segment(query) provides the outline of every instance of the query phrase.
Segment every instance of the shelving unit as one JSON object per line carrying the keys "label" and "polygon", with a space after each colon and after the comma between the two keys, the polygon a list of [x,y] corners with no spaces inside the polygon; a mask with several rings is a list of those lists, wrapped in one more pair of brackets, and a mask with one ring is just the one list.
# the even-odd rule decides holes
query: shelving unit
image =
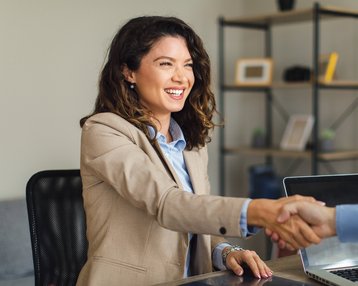
{"label": "shelving unit", "polygon": [[[319,174],[319,162],[323,162],[343,160],[353,160],[358,159],[358,150],[337,150],[336,152],[324,153],[319,152],[318,145],[318,140],[320,119],[319,108],[320,93],[322,89],[349,90],[358,90],[358,81],[333,81],[329,84],[318,81],[318,72],[320,49],[320,22],[323,20],[340,17],[358,18],[358,11],[355,11],[333,7],[323,7],[316,3],[312,8],[304,9],[299,9],[287,12],[274,13],[255,17],[249,17],[238,19],[219,19],[219,73],[220,77],[219,100],[219,106],[221,115],[225,118],[225,93],[230,92],[262,92],[265,96],[265,111],[266,145],[269,148],[258,149],[247,146],[231,147],[226,146],[224,128],[220,129],[220,139],[219,143],[220,147],[220,185],[221,195],[225,195],[225,156],[231,154],[244,154],[252,156],[265,156],[267,164],[272,164],[273,157],[303,158],[311,160],[311,174]],[[272,58],[272,42],[271,27],[274,25],[284,25],[290,23],[308,22],[309,21],[313,22],[313,58],[312,62],[313,70],[313,78],[312,82],[297,83],[273,82],[270,87],[242,87],[232,84],[227,84],[225,73],[225,64],[224,51],[225,45],[224,28],[229,27],[247,29],[260,30],[264,32],[265,42],[265,51],[263,57]],[[282,150],[272,145],[273,117],[273,107],[277,104],[273,92],[277,89],[304,89],[311,90],[312,94],[312,114],[315,119],[312,134],[312,148],[308,151],[290,151]],[[334,124],[336,128],[355,110],[358,105],[358,96],[353,103],[345,110],[341,114]],[[288,117],[288,114],[281,110],[283,116]]]}

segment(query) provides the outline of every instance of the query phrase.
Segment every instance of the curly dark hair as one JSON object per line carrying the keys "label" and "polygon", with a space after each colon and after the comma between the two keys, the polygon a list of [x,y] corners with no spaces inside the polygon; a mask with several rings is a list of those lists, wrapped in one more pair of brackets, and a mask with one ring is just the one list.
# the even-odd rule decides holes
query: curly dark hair
{"label": "curly dark hair", "polygon": [[212,120],[216,110],[215,98],[210,88],[211,75],[210,70],[210,59],[199,36],[183,21],[174,17],[150,16],[144,16],[131,19],[116,34],[109,49],[108,58],[100,76],[99,85],[99,91],[93,113],[80,120],[81,128],[89,117],[97,113],[110,112],[117,114],[131,123],[144,132],[149,139],[153,142],[148,133],[148,125],[153,127],[157,131],[150,111],[140,104],[139,98],[135,91],[130,89],[129,84],[122,73],[125,66],[132,71],[138,71],[142,59],[151,49],[154,44],[163,37],[168,36],[181,37],[185,40],[193,62],[193,70],[195,78],[195,82],[182,110],[171,114],[182,129],[189,150],[195,147],[201,147],[211,140],[209,131],[215,126]]}

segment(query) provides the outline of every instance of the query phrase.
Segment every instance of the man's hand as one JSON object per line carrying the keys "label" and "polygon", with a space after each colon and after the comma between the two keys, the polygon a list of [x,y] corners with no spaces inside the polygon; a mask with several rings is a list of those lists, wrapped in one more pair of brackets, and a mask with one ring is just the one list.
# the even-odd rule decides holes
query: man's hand
{"label": "man's hand", "polygon": [[[276,200],[260,199],[252,200],[249,205],[247,214],[248,220],[248,225],[254,225],[266,228],[277,235],[279,239],[284,241],[290,248],[297,249],[308,246],[312,244],[318,244],[322,238],[318,235],[317,235],[307,222],[297,215],[287,215],[286,210],[282,220],[278,222],[277,218],[282,212],[284,206],[290,203],[304,201],[313,203],[316,202],[314,198],[296,195],[294,196],[287,197]],[[291,209],[287,209],[288,213]]]}
{"label": "man's hand", "polygon": [[[328,237],[332,236],[336,234],[335,213],[335,208],[330,208],[326,207],[322,204],[306,201],[297,201],[286,204],[282,207],[281,212],[277,218],[278,223],[284,223],[290,219],[291,217],[298,216],[304,220],[312,229],[319,237]],[[287,247],[287,244],[282,240],[284,240],[279,234],[269,227],[265,231],[267,235],[271,237],[272,240],[278,242],[278,246],[281,248]]]}

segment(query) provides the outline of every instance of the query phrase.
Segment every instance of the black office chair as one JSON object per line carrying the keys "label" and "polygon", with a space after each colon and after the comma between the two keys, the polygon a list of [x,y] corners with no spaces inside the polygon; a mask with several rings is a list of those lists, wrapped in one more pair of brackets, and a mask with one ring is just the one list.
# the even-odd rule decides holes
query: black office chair
{"label": "black office chair", "polygon": [[80,271],[87,258],[87,253],[88,243],[86,237],[86,226],[82,195],[82,184],[79,170],[51,170],[39,172],[33,175],[28,182],[26,188],[26,196],[30,228],[36,286],[64,286],[75,285]]}

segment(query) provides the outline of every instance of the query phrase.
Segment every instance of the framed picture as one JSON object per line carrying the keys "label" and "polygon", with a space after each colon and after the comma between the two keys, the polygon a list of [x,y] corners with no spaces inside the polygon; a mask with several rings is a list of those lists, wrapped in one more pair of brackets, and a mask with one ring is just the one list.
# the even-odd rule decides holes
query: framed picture
{"label": "framed picture", "polygon": [[244,59],[238,60],[236,66],[236,70],[235,83],[240,86],[267,86],[271,85],[272,81],[272,76],[273,64],[271,58],[252,58],[250,59]]}
{"label": "framed picture", "polygon": [[336,68],[338,60],[338,56],[339,57],[337,52],[332,52],[332,53],[320,55],[319,62],[319,81],[324,83],[328,83],[332,81],[335,77]]}
{"label": "framed picture", "polygon": [[295,150],[300,151],[304,150],[313,127],[314,120],[312,115],[292,115],[290,118],[283,135],[280,145],[281,148],[287,150]]}

